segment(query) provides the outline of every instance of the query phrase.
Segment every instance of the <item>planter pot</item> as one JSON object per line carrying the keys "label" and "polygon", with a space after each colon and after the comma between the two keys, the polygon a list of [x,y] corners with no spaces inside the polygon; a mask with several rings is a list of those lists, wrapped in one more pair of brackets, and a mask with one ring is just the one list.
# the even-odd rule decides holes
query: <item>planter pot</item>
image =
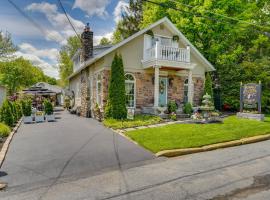
{"label": "planter pot", "polygon": [[53,114],[51,115],[47,115],[45,116],[47,121],[50,122],[55,121],[55,115]]}
{"label": "planter pot", "polygon": [[167,109],[167,107],[158,107],[158,111],[160,112],[160,115],[164,115],[166,113],[164,113]]}
{"label": "planter pot", "polygon": [[44,122],[45,120],[44,115],[36,115],[35,118],[35,122],[39,123],[40,122]]}
{"label": "planter pot", "polygon": [[31,116],[24,116],[23,119],[24,123],[33,123],[33,117]]}

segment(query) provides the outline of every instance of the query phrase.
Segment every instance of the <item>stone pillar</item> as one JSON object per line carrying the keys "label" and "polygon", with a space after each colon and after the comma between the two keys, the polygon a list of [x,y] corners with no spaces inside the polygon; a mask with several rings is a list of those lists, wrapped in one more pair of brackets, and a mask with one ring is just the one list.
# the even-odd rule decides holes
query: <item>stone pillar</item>
{"label": "stone pillar", "polygon": [[154,106],[155,108],[159,106],[158,103],[159,105],[159,66],[154,66],[155,72],[154,79],[155,77],[154,82]]}
{"label": "stone pillar", "polygon": [[192,72],[191,68],[188,72],[188,102],[192,104],[193,106],[193,83],[192,76]]}
{"label": "stone pillar", "polygon": [[81,116],[86,117],[90,117],[90,98],[89,83],[87,70],[82,70],[81,75]]}

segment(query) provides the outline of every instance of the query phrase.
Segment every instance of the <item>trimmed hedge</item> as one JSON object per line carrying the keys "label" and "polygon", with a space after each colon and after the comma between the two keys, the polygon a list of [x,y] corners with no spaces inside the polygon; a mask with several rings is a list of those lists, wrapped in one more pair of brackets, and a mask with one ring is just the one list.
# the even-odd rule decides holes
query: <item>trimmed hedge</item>
{"label": "trimmed hedge", "polygon": [[0,137],[6,137],[10,134],[11,130],[6,124],[2,123],[0,123]]}
{"label": "trimmed hedge", "polygon": [[12,125],[13,127],[14,121],[13,113],[11,109],[12,109],[8,100],[5,100],[3,103],[3,104],[0,110],[0,118],[1,122],[2,122],[7,125],[11,127]]}

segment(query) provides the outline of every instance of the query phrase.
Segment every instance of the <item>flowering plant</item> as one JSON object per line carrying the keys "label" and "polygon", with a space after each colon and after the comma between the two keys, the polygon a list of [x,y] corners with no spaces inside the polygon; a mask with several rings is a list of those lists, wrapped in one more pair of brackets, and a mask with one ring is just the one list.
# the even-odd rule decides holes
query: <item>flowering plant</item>
{"label": "flowering plant", "polygon": [[176,121],[177,120],[177,116],[175,112],[172,112],[170,115],[170,119]]}
{"label": "flowering plant", "polygon": [[194,113],[191,117],[191,119],[196,120],[202,119],[203,118],[201,114],[198,112]]}

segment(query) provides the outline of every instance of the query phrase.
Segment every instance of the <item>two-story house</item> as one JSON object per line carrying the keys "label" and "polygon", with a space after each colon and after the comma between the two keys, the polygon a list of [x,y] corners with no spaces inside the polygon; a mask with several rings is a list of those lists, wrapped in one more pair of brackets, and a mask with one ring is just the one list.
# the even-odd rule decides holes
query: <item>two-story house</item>
{"label": "two-story house", "polygon": [[75,105],[81,108],[81,115],[86,116],[90,114],[96,104],[104,108],[107,100],[111,65],[115,53],[121,54],[124,63],[126,94],[126,106],[134,108],[138,112],[151,113],[160,106],[166,106],[170,100],[175,100],[179,106],[189,101],[194,106],[198,105],[203,94],[205,75],[206,72],[215,70],[211,63],[205,58],[175,26],[168,18],[164,18],[113,46],[101,46],[93,47],[93,33],[87,25],[81,37],[83,45],[81,51],[74,56],[74,72],[69,78],[70,83],[69,88],[74,95]]}

